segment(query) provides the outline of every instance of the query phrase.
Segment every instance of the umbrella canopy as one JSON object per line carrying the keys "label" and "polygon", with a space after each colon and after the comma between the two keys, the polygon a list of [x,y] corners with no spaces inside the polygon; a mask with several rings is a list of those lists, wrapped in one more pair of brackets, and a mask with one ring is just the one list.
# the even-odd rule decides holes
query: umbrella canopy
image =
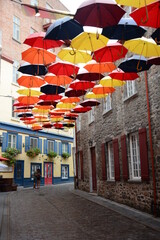
{"label": "umbrella canopy", "polygon": [[44,123],[42,126],[42,128],[52,128],[53,126],[53,124],[49,122],[50,123]]}
{"label": "umbrella canopy", "polygon": [[36,90],[31,89],[27,88],[29,89],[21,89],[17,90],[17,93],[22,95],[31,96],[40,96],[41,94],[41,92]]}
{"label": "umbrella canopy", "polygon": [[61,116],[57,116],[51,115],[50,119],[52,123],[53,122],[59,122],[63,120],[64,118]]}
{"label": "umbrella canopy", "polygon": [[136,54],[137,54],[141,55],[145,57],[160,56],[160,45],[159,47],[153,39],[148,39],[144,37],[141,38],[139,38],[131,40],[125,41],[124,46],[130,51]]}
{"label": "umbrella canopy", "polygon": [[96,85],[95,85],[92,90],[93,93],[96,94],[104,94],[113,93],[115,90],[115,88],[111,87],[105,87],[100,84]]}
{"label": "umbrella canopy", "polygon": [[2,163],[0,163],[0,170],[2,170],[8,168],[8,166]]}
{"label": "umbrella canopy", "polygon": [[74,108],[76,105],[75,103],[67,103],[59,102],[58,104],[57,102],[56,108],[66,109],[70,109],[69,110]]}
{"label": "umbrella canopy", "polygon": [[10,160],[4,157],[0,156],[0,161],[8,161]]}
{"label": "umbrella canopy", "polygon": [[71,88],[68,88],[65,92],[65,96],[70,97],[78,97],[82,96],[86,94],[86,90],[75,90]]}
{"label": "umbrella canopy", "polygon": [[48,71],[56,75],[65,75],[69,76],[74,75],[78,73],[79,67],[74,65],[75,64],[70,63],[59,62],[55,63],[51,65],[48,67]]}
{"label": "umbrella canopy", "polygon": [[113,79],[123,80],[122,81],[134,80],[140,77],[139,76],[136,72],[125,72],[118,68],[118,69],[115,70],[110,73],[109,76]]}
{"label": "umbrella canopy", "polygon": [[110,62],[100,62],[98,63],[93,61],[93,62],[92,64],[92,60],[91,62],[85,65],[84,68],[88,71],[94,73],[104,73],[113,71],[116,67],[114,63]]}
{"label": "umbrella canopy", "polygon": [[111,77],[107,76],[105,77],[100,80],[100,84],[105,87],[120,87],[124,85],[125,83],[125,82],[121,80],[113,79]]}
{"label": "umbrella canopy", "polygon": [[86,90],[94,87],[95,83],[90,81],[86,81],[80,80],[82,81],[78,80],[76,80],[72,82],[69,87],[75,90]]}
{"label": "umbrella canopy", "polygon": [[54,123],[53,125],[55,129],[60,129],[61,130],[62,129],[63,131],[64,128],[62,123],[58,122],[59,123]]}
{"label": "umbrella canopy", "polygon": [[64,96],[66,97],[61,98],[61,102],[66,103],[73,103],[80,102],[80,98],[78,97],[68,97]]}
{"label": "umbrella canopy", "polygon": [[153,39],[157,44],[158,45],[160,45],[160,28],[157,28],[152,34],[151,36]]}
{"label": "umbrella canopy", "polygon": [[47,49],[59,47],[63,44],[64,44],[64,42],[60,40],[54,40],[44,39],[46,33],[44,32],[36,32],[32,34],[31,34],[27,37],[23,43],[28,45],[32,47],[43,48],[47,50]]}
{"label": "umbrella canopy", "polygon": [[153,57],[151,59],[150,57],[147,61],[147,64],[152,65],[160,65],[160,57]]}
{"label": "umbrella canopy", "polygon": [[18,100],[20,103],[29,105],[36,104],[39,100],[39,98],[35,96],[21,96],[17,98],[19,99]]}
{"label": "umbrella canopy", "polygon": [[41,86],[40,91],[43,93],[51,95],[55,95],[65,92],[65,88],[61,86],[53,85],[49,84],[45,84],[47,85]]}
{"label": "umbrella canopy", "polygon": [[73,110],[72,108],[72,112],[77,113],[84,113],[89,111],[93,109],[92,108],[88,106],[89,107],[84,107],[80,105],[77,105]]}
{"label": "umbrella canopy", "polygon": [[33,64],[26,63],[22,64],[18,70],[20,72],[25,74],[29,74],[34,76],[37,75],[39,76],[44,75],[47,73],[47,68],[43,65],[37,64],[39,65]]}
{"label": "umbrella canopy", "polygon": [[21,77],[17,79],[18,84],[21,86],[27,87],[30,88],[36,88],[41,86],[45,83],[44,82],[43,78],[36,76],[26,75],[25,75],[21,76]]}
{"label": "umbrella canopy", "polygon": [[71,83],[72,82],[72,78],[68,77],[70,76],[63,75],[59,75],[57,76],[51,73],[50,73],[46,75],[44,79],[47,83],[52,84],[58,85],[58,86],[62,85],[66,85]]}
{"label": "umbrella canopy", "polygon": [[33,114],[31,113],[22,113],[17,115],[19,116],[17,117],[21,117],[19,118],[23,117],[24,118],[29,117],[33,117]]}
{"label": "umbrella canopy", "polygon": [[115,25],[110,27],[103,28],[102,35],[103,35],[110,39],[124,40],[128,40],[136,38],[142,37],[146,31],[145,29],[137,25],[135,21],[131,18],[121,18],[121,19],[118,24]]}
{"label": "umbrella canopy", "polygon": [[43,129],[41,125],[33,125],[32,128],[33,131],[38,131]]}
{"label": "umbrella canopy", "polygon": [[58,40],[67,40],[72,39],[76,36],[82,32],[83,32],[83,26],[78,22],[74,19],[71,19],[71,18],[67,16],[68,17],[61,18],[55,21],[51,24],[47,30],[45,37],[45,39]]}
{"label": "umbrella canopy", "polygon": [[125,12],[122,8],[117,5],[115,1],[111,0],[86,0],[80,5],[75,14],[74,18],[83,25],[86,26],[90,26],[103,28],[107,26],[111,26],[117,24]]}
{"label": "umbrella canopy", "polygon": [[146,6],[140,8],[133,11],[130,15],[136,22],[138,25],[150,27],[155,28],[159,28],[160,26],[160,2],[159,0],[157,1],[152,3]]}
{"label": "umbrella canopy", "polygon": [[108,43],[107,46],[104,47],[94,52],[93,59],[94,59],[98,62],[113,62],[122,58],[124,58],[128,51],[127,48],[125,48],[122,44],[118,43]]}
{"label": "umbrella canopy", "polygon": [[129,0],[116,0],[117,3],[121,5],[127,6],[131,6],[136,8],[140,8],[149,4],[155,1],[156,0],[135,0],[133,1]]}
{"label": "umbrella canopy", "polygon": [[89,54],[85,51],[78,50],[70,48],[64,48],[60,50],[57,55],[61,60],[71,62],[69,63],[76,64],[81,63],[85,63],[91,60],[92,58],[90,54]]}
{"label": "umbrella canopy", "polygon": [[72,38],[71,45],[74,49],[82,50],[94,51],[105,46],[109,40],[109,39],[104,36],[100,34],[95,33],[83,32],[73,39]]}
{"label": "umbrella canopy", "polygon": [[87,107],[89,106],[92,107],[97,106],[101,103],[97,100],[95,99],[89,99],[85,100],[79,104],[82,105],[83,107]]}
{"label": "umbrella canopy", "polygon": [[28,49],[22,52],[22,60],[26,61],[32,64],[42,64],[46,65],[51,63],[55,61],[56,55],[44,49],[36,48],[31,47],[31,48]]}
{"label": "umbrella canopy", "polygon": [[57,95],[43,94],[39,96],[39,99],[46,101],[54,101],[59,100],[63,97],[62,96],[57,94]]}
{"label": "umbrella canopy", "polygon": [[152,66],[148,64],[147,63],[147,59],[145,57],[141,56],[142,57],[135,55],[131,56],[133,57],[127,59],[120,63],[121,64],[117,67],[119,68],[125,72],[133,72],[137,73],[143,71],[150,70],[148,69]]}
{"label": "umbrella canopy", "polygon": [[102,78],[104,76],[100,73],[93,73],[88,71],[84,68],[80,68],[76,77],[77,79],[87,81],[96,81]]}
{"label": "umbrella canopy", "polygon": [[90,99],[96,99],[107,98],[105,97],[109,94],[96,94],[92,92],[88,92],[85,96],[85,98]]}
{"label": "umbrella canopy", "polygon": [[75,126],[75,124],[70,122],[66,123],[68,122],[64,123],[63,122],[63,126],[69,128],[71,128]]}

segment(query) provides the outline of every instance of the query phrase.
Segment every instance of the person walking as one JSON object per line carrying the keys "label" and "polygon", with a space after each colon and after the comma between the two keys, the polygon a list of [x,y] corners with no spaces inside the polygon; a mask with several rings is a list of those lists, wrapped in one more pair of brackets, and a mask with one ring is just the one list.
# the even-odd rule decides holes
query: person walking
{"label": "person walking", "polygon": [[37,176],[36,174],[37,182],[37,189],[41,188],[40,187],[41,176],[41,172],[40,169],[37,169]]}
{"label": "person walking", "polygon": [[37,169],[34,173],[34,183],[33,187],[35,190],[37,183]]}

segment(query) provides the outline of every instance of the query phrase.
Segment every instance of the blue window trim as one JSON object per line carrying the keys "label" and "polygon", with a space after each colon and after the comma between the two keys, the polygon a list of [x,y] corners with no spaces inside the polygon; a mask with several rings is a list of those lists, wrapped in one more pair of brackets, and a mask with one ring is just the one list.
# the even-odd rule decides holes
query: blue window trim
{"label": "blue window trim", "polygon": [[[61,164],[61,180],[68,180],[69,178],[69,164]],[[68,178],[62,178],[62,169],[63,165],[64,167],[68,167]]]}

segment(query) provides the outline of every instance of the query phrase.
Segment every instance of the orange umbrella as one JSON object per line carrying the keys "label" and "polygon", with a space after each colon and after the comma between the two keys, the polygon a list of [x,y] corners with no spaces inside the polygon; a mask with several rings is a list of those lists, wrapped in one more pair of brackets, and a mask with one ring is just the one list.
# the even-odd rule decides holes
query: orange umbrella
{"label": "orange umbrella", "polygon": [[94,94],[102,94],[113,93],[115,90],[115,88],[111,87],[104,87],[100,84],[99,84],[95,86],[94,86],[92,91],[93,91]]}
{"label": "orange umbrella", "polygon": [[52,84],[58,85],[58,86],[62,85],[66,85],[71,83],[72,82],[72,78],[69,78],[71,77],[65,75],[61,75],[57,76],[51,73],[50,73],[46,75],[44,79],[47,83]]}
{"label": "orange umbrella", "polygon": [[98,63],[94,61],[95,62],[90,61],[92,62],[87,64],[83,67],[90,72],[95,73],[102,73],[109,72],[113,71],[116,67],[114,63],[110,62],[100,62]]}
{"label": "orange umbrella", "polygon": [[32,47],[28,49],[27,50],[22,52],[22,60],[26,61],[32,64],[42,64],[46,65],[51,63],[55,61],[56,55],[55,55],[52,53],[44,49],[34,48]]}
{"label": "orange umbrella", "polygon": [[20,96],[19,98],[18,96],[18,101],[21,103],[25,104],[30,105],[37,103],[39,100],[39,98],[35,96]]}
{"label": "orange umbrella", "polygon": [[43,129],[41,125],[33,125],[32,128],[32,130],[37,131],[38,131]]}
{"label": "orange umbrella", "polygon": [[38,122],[37,121],[37,120],[33,119],[34,120],[26,120],[22,122],[27,125],[33,124]]}
{"label": "orange umbrella", "polygon": [[60,101],[64,103],[72,103],[75,102],[73,103],[80,102],[80,98],[78,97],[65,97],[67,96],[63,97]]}
{"label": "orange umbrella", "polygon": [[36,76],[26,75],[21,76],[20,79],[19,77],[17,81],[20,86],[29,87],[27,88],[34,87],[32,88],[40,87],[45,83],[43,79],[43,78]]}

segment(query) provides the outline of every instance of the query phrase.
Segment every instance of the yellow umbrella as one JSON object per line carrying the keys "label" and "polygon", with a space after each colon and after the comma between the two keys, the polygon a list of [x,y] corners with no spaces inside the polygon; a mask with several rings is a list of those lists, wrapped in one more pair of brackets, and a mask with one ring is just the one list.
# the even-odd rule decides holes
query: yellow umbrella
{"label": "yellow umbrella", "polygon": [[41,109],[33,108],[32,111],[32,113],[42,114],[42,115],[46,114],[47,115],[49,111],[49,109]]}
{"label": "yellow umbrella", "polygon": [[51,122],[59,122],[63,120],[64,118],[60,116],[52,116],[52,114],[50,118]]}
{"label": "yellow umbrella", "polygon": [[58,104],[57,102],[56,108],[67,109],[72,109],[77,105],[74,103],[67,103],[59,102]]}
{"label": "yellow umbrella", "polygon": [[157,0],[132,0],[134,1],[128,0],[116,0],[117,3],[121,5],[127,6],[131,6],[136,8],[140,8],[156,1]]}
{"label": "yellow umbrella", "polygon": [[17,90],[17,93],[22,95],[31,96],[40,96],[42,93],[40,91],[31,89],[27,88],[29,89],[21,89]]}
{"label": "yellow umbrella", "polygon": [[145,57],[147,57],[160,56],[160,46],[156,44],[156,43],[153,39],[149,39],[144,37],[140,38],[134,39],[126,41],[125,40],[124,46],[130,51],[139,55],[141,55]]}
{"label": "yellow umbrella", "polygon": [[72,38],[71,45],[72,47],[79,50],[87,50],[92,52],[107,45],[107,43],[109,40],[109,39],[102,35],[97,33],[92,33],[84,32],[80,34],[73,39]]}
{"label": "yellow umbrella", "polygon": [[107,76],[105,77],[100,80],[100,84],[105,87],[120,87],[124,85],[125,83],[125,82],[121,80],[113,79],[111,77]]}
{"label": "yellow umbrella", "polygon": [[81,63],[85,63],[91,60],[92,58],[90,54],[89,54],[85,51],[80,51],[75,49],[69,48],[63,48],[62,51],[61,49],[57,55],[61,60],[70,62],[71,63],[76,64]]}
{"label": "yellow umbrella", "polygon": [[92,92],[88,92],[85,96],[85,98],[90,99],[96,99],[107,98],[105,97],[109,94],[95,94]]}

